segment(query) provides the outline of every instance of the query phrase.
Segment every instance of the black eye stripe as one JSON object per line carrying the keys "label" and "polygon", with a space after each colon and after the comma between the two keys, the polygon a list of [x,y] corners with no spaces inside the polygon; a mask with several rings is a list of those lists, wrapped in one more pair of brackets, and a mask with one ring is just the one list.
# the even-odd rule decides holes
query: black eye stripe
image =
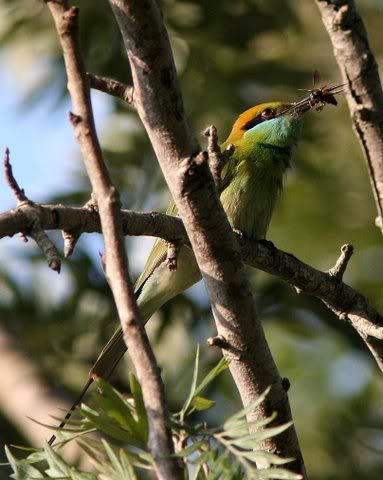
{"label": "black eye stripe", "polygon": [[260,116],[257,116],[247,122],[243,125],[242,130],[244,130],[246,131],[252,128],[266,120]]}
{"label": "black eye stripe", "polygon": [[[255,117],[247,122],[242,126],[242,130],[246,131],[249,130],[257,125],[274,117],[275,113],[272,109],[268,108],[267,108],[259,115]],[[262,115],[266,112],[268,116],[264,116]]]}

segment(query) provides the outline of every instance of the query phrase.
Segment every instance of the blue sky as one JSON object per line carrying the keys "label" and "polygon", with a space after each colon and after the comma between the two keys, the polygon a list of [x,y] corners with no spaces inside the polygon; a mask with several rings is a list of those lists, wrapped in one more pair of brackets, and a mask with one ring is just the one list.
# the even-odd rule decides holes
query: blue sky
{"label": "blue sky", "polygon": [[[53,192],[67,191],[75,187],[73,180],[73,172],[81,158],[68,116],[70,105],[69,100],[63,101],[58,107],[52,92],[32,106],[23,104],[24,94],[23,83],[7,72],[5,61],[0,62],[0,82],[1,86],[0,101],[1,108],[0,123],[0,138],[1,160],[6,146],[10,148],[11,160],[15,177],[30,199],[43,204]],[[70,288],[70,280],[64,268],[59,276],[47,268],[44,260],[38,265],[31,266],[24,259],[25,255],[36,248],[33,242],[23,243],[18,237],[2,239],[0,245],[0,266],[24,284],[32,284],[34,288],[44,288],[47,284],[54,285],[50,290],[50,301],[59,300]],[[112,106],[105,95],[96,92],[93,95],[93,104],[97,121],[101,126]],[[4,175],[0,173],[0,212],[15,207],[15,199],[5,181]],[[82,240],[93,254],[98,256],[98,252],[102,250],[102,241],[100,235],[87,235]]]}
{"label": "blue sky", "polygon": [[[22,102],[24,95],[17,80],[7,73],[6,68],[0,68],[0,83],[2,87],[0,97],[1,112],[0,121],[0,144],[2,156],[6,146],[10,147],[13,168],[15,177],[31,199],[37,202],[44,202],[51,192],[59,190],[64,191],[70,189],[73,181],[72,171],[79,158],[76,154],[78,149],[68,117],[70,106],[69,101],[65,101],[57,107],[51,93],[34,105],[25,107]],[[93,102],[96,118],[100,125],[110,109],[110,104],[106,96],[96,92],[93,96]],[[0,182],[0,207],[2,211],[14,206],[14,200],[2,176]]]}

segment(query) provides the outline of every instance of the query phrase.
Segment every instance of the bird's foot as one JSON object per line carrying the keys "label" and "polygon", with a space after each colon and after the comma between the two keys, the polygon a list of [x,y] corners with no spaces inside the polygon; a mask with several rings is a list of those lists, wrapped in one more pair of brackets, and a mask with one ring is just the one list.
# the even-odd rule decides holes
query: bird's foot
{"label": "bird's foot", "polygon": [[233,232],[241,239],[245,239],[246,238],[246,234],[241,231],[241,230],[233,228]]}
{"label": "bird's foot", "polygon": [[234,232],[240,245],[241,245],[246,241],[247,237],[247,235],[240,230],[233,228],[233,232]]}
{"label": "bird's foot", "polygon": [[265,239],[261,239],[257,241],[259,242],[259,243],[269,249],[271,249],[271,252],[273,256],[277,250],[273,242],[269,240]]}

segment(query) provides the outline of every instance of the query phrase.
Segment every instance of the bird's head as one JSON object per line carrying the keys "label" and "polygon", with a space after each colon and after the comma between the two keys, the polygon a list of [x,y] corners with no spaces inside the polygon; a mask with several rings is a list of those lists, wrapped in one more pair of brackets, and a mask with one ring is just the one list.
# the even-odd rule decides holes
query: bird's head
{"label": "bird's head", "polygon": [[296,143],[300,135],[302,114],[309,109],[306,103],[304,107],[297,107],[297,104],[281,102],[271,102],[260,104],[249,109],[242,113],[235,122],[228,138],[224,146],[231,143],[235,145],[245,142],[250,144],[259,143],[264,143],[276,145],[276,146],[289,148]]}

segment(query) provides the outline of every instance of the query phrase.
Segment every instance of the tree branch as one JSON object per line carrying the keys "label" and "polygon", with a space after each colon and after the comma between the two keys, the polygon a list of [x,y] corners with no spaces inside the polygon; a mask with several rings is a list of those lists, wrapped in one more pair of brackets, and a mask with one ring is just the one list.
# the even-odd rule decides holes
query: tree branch
{"label": "tree branch", "polygon": [[346,96],[355,131],[360,141],[367,163],[368,170],[378,213],[376,223],[383,232],[383,92],[379,75],[378,66],[369,45],[367,32],[362,19],[357,11],[354,0],[316,0],[324,24],[327,30],[334,49],[334,54],[342,74],[343,80],[348,85]]}
{"label": "tree branch", "polygon": [[[377,361],[379,368],[383,371],[383,318],[370,303],[367,298],[342,281],[338,275],[334,275],[334,268],[327,272],[320,271],[306,264],[290,254],[262,242],[253,241],[237,235],[237,239],[241,247],[242,258],[247,264],[280,278],[300,291],[320,299],[343,321],[348,320],[370,348],[369,342],[375,340],[373,354]],[[60,205],[38,205],[33,203],[23,205],[16,210],[11,210],[0,214],[0,238],[11,236],[23,231],[28,231],[31,220],[37,215],[43,230],[71,230],[77,235],[83,233],[102,232],[98,213],[85,207],[81,208],[67,207]],[[184,226],[180,218],[154,212],[145,213],[123,210],[121,212],[123,230],[126,235],[138,236],[142,235],[158,237],[171,243],[190,245]],[[343,251],[340,260],[346,255]]]}
{"label": "tree branch", "polygon": [[[46,259],[49,267],[54,271],[60,274],[61,262],[59,254],[55,245],[49,238],[40,224],[38,215],[34,215],[34,211],[32,208],[29,222],[28,231],[20,231],[20,235],[23,241],[27,242],[26,232],[34,240]],[[4,168],[6,181],[17,199],[17,207],[18,209],[25,205],[32,205],[32,204],[25,194],[24,189],[20,188],[13,174],[10,158],[10,153],[8,148],[6,148],[4,160]]]}
{"label": "tree branch", "polygon": [[[276,422],[283,423],[292,420],[290,406],[278,371],[266,341],[260,320],[257,318],[254,300],[241,258],[240,250],[219,199],[206,157],[191,134],[185,119],[182,99],[168,37],[157,2],[153,0],[138,2],[126,0],[110,0],[115,15],[121,31],[131,67],[134,89],[133,96],[136,109],[146,129],[187,232],[210,297],[213,312],[218,331],[231,345],[242,353],[241,358],[233,357],[230,363],[230,369],[245,406],[255,400],[269,385],[273,386],[265,402],[248,414],[249,420],[264,419],[275,409],[278,414]],[[263,449],[297,459],[289,466],[292,470],[305,476],[305,469],[296,433],[293,426],[280,435],[264,442]]]}
{"label": "tree branch", "polygon": [[124,339],[129,351],[140,381],[149,422],[149,445],[153,458],[155,470],[159,479],[182,479],[182,472],[174,455],[174,448],[168,423],[168,412],[165,392],[157,364],[139,313],[128,269],[123,236],[119,196],[111,181],[105,165],[96,132],[90,98],[89,86],[81,56],[79,44],[78,11],[76,7],[69,8],[66,2],[59,2],[52,0],[48,4],[56,26],[63,52],[68,79],[68,87],[72,101],[74,112],[69,115],[81,149],[85,165],[99,211],[102,230],[105,242],[106,274],[113,294],[124,335]]}
{"label": "tree branch", "polygon": [[89,73],[87,73],[91,88],[96,89],[103,92],[120,99],[129,104],[133,104],[133,86],[125,84],[114,79],[100,76]]}

